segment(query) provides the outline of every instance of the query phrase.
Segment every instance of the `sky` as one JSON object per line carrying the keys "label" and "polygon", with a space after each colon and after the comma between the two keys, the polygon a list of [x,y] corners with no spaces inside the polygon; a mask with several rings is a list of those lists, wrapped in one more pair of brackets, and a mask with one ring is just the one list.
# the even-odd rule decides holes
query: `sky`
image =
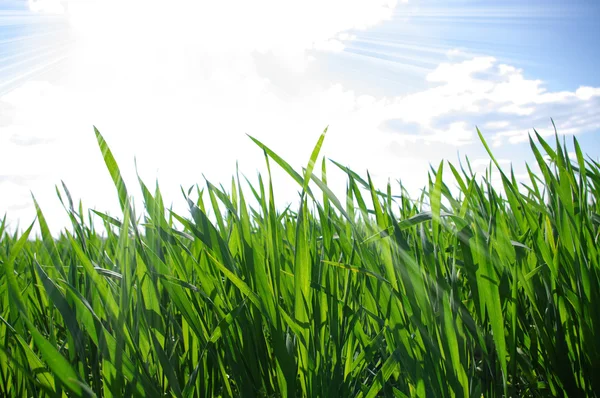
{"label": "sky", "polygon": [[[221,2],[198,0],[0,0],[0,214],[6,212],[10,228],[25,227],[34,220],[33,193],[54,232],[68,224],[54,187],[64,181],[75,200],[81,199],[84,206],[119,216],[117,196],[95,141],[93,126],[98,128],[110,145],[132,193],[139,198],[136,173],[151,187],[158,180],[166,200],[177,210],[186,212],[181,190],[208,180],[228,187],[237,167],[252,182],[265,168],[264,154],[246,135],[255,136],[300,171],[307,162],[319,135],[329,126],[322,154],[364,175],[367,169],[378,186],[399,181],[413,194],[426,185],[430,165],[436,167],[443,158],[455,163],[467,155],[477,170],[482,172],[489,161],[475,129],[479,128],[503,166],[513,167],[518,177],[524,177],[526,162],[533,162],[527,139],[534,129],[547,138],[555,134],[550,119],[569,142],[574,134],[587,154],[597,160],[600,149],[600,77],[596,70],[600,59],[600,4],[593,0],[550,1],[430,0],[266,0]],[[281,171],[274,168],[273,177],[278,203],[297,202],[299,187]],[[329,163],[330,185],[343,194],[345,178]]]}

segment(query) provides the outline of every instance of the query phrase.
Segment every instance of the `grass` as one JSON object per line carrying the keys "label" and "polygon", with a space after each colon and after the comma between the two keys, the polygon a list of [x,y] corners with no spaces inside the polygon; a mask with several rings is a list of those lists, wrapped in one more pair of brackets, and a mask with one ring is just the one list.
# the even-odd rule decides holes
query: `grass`
{"label": "grass", "polygon": [[[339,397],[599,396],[600,338],[600,258],[598,251],[600,164],[584,157],[575,139],[576,162],[570,160],[564,142],[552,147],[540,137],[530,145],[541,172],[529,170],[530,182],[520,185],[512,172],[499,170],[503,186],[502,194],[492,187],[490,169],[482,179],[476,178],[467,161],[465,167],[442,164],[431,171],[428,187],[416,202],[405,193],[393,197],[389,184],[383,191],[373,186],[370,176],[362,176],[334,162],[348,175],[346,198],[337,198],[327,187],[326,162],[317,163],[324,132],[303,172],[298,172],[257,139],[269,167],[282,167],[298,184],[301,194],[297,205],[278,212],[269,174],[249,189],[253,198],[243,196],[249,183],[233,178],[229,190],[209,184],[192,200],[191,191],[183,193],[189,206],[189,215],[176,214],[165,207],[158,185],[152,191],[140,180],[145,205],[141,217],[135,211],[116,162],[101,134],[96,130],[98,143],[115,186],[123,213],[119,219],[76,207],[66,187],[57,191],[73,225],[54,240],[38,203],[36,215],[42,238],[29,239],[33,225],[20,234],[7,232],[5,220],[0,226],[0,395],[12,397],[98,396],[253,397]],[[103,223],[107,234],[97,232],[94,221]],[[453,195],[447,181],[457,184],[459,193]]]}

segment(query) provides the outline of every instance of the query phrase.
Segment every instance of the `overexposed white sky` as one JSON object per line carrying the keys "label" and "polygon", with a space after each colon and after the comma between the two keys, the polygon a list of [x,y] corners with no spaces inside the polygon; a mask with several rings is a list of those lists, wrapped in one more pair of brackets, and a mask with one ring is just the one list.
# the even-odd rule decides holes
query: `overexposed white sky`
{"label": "overexposed white sky", "polygon": [[[442,158],[456,160],[458,151],[485,166],[486,160],[474,128],[477,124],[505,162],[521,165],[526,156],[526,142],[533,127],[543,134],[553,134],[549,117],[554,117],[562,134],[584,134],[592,144],[600,127],[600,88],[595,80],[570,78],[569,84],[552,87],[534,74],[541,68],[525,56],[496,49],[491,39],[474,44],[458,40],[454,44],[432,36],[436,31],[422,16],[452,14],[430,2],[382,0],[257,1],[125,0],[30,0],[23,9],[0,11],[0,33],[5,37],[0,71],[0,211],[6,210],[11,225],[30,223],[35,218],[30,193],[34,193],[55,232],[68,222],[53,188],[63,179],[76,199],[82,198],[84,205],[119,216],[117,197],[96,145],[92,125],[96,125],[110,145],[132,192],[138,197],[134,158],[140,175],[150,187],[157,178],[167,200],[178,210],[186,211],[179,187],[204,183],[204,178],[228,187],[238,161],[240,170],[254,182],[257,170],[264,170],[264,154],[245,134],[258,138],[298,169],[306,164],[313,146],[326,125],[330,129],[321,153],[362,173],[367,169],[379,184],[400,179],[413,193],[425,185],[429,163],[437,165]],[[277,170],[275,177],[276,194],[281,202],[296,201],[297,186]],[[345,181],[330,163],[331,183],[342,194]],[[470,15],[464,5],[453,9]],[[494,18],[481,10],[481,18]],[[29,35],[35,39],[14,40]]]}

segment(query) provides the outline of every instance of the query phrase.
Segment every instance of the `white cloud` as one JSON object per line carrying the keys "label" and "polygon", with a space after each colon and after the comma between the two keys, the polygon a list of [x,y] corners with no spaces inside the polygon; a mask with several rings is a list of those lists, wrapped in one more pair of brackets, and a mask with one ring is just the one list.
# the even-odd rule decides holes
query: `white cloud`
{"label": "white cloud", "polygon": [[511,124],[507,121],[491,121],[493,122],[488,122],[483,125],[483,128],[486,129],[500,129],[508,127]]}
{"label": "white cloud", "polygon": [[331,52],[335,53],[340,52],[345,48],[344,44],[340,41],[335,39],[329,39],[329,40],[317,42],[313,44],[313,48],[318,51]]}
{"label": "white cloud", "polygon": [[438,130],[434,135],[433,141],[443,142],[452,145],[461,145],[465,144],[470,143],[474,135],[473,127],[465,122],[454,122],[449,125],[448,130],[444,129]]}
{"label": "white cloud", "polygon": [[532,114],[535,110],[535,108],[531,107],[524,107],[514,102],[512,102],[507,105],[503,106],[501,106],[498,110],[498,112],[502,113],[511,114],[522,116],[527,116]]}
{"label": "white cloud", "polygon": [[[525,77],[523,70],[510,65],[501,64],[493,57],[475,57],[464,61],[453,63],[444,62],[427,76],[427,80],[433,84],[432,88],[394,99],[390,109],[394,110],[390,119],[418,126],[419,134],[411,134],[410,139],[459,145],[468,144],[474,136],[468,134],[469,127],[478,124],[496,147],[506,142],[513,144],[527,140],[529,131],[535,127],[543,136],[555,134],[549,119],[556,118],[559,134],[576,134],[600,129],[600,88],[581,87],[574,91],[549,92],[542,81]],[[401,129],[397,132],[407,140],[407,133]]]}
{"label": "white cloud", "polygon": [[588,100],[594,97],[600,96],[600,88],[597,88],[584,86],[577,89],[575,94],[579,99],[584,100]]}
{"label": "white cloud", "polygon": [[[461,85],[461,83],[472,83],[476,81],[471,77],[474,73],[486,71],[490,69],[496,61],[494,57],[478,57],[454,64],[448,63],[442,63],[432,72],[427,76],[427,80],[431,82],[440,82],[455,85]],[[470,88],[462,86],[462,90],[467,90]]]}

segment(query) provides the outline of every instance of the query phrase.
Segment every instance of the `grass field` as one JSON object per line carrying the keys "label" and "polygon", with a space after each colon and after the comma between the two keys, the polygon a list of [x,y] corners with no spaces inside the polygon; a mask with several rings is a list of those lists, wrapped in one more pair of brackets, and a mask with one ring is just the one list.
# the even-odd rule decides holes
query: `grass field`
{"label": "grass field", "polygon": [[[406,194],[393,196],[390,187],[375,188],[370,179],[334,163],[348,175],[346,197],[336,197],[327,186],[326,163],[316,162],[325,133],[321,137],[304,171],[295,171],[265,145],[255,140],[271,168],[281,167],[298,183],[301,199],[283,212],[275,206],[276,189],[265,174],[254,187],[236,175],[227,189],[209,184],[197,192],[185,192],[189,214],[176,214],[165,207],[158,186],[150,190],[140,179],[145,209],[135,212],[115,160],[99,131],[95,133],[124,212],[118,219],[74,205],[66,186],[57,191],[72,222],[72,228],[53,239],[41,209],[36,206],[41,239],[29,237],[33,225],[20,234],[7,233],[5,222],[0,223],[0,395],[10,397],[98,396],[253,397],[388,397],[599,396],[600,388],[600,268],[598,248],[600,216],[600,164],[584,156],[574,139],[576,159],[570,160],[565,143],[548,144],[538,136],[530,145],[541,173],[529,170],[530,182],[519,185],[511,171],[494,171],[502,176],[502,193],[492,188],[489,171],[481,180],[472,173],[467,161],[462,167],[444,163],[431,171],[428,187],[416,201]],[[94,220],[107,230],[101,235]]]}

